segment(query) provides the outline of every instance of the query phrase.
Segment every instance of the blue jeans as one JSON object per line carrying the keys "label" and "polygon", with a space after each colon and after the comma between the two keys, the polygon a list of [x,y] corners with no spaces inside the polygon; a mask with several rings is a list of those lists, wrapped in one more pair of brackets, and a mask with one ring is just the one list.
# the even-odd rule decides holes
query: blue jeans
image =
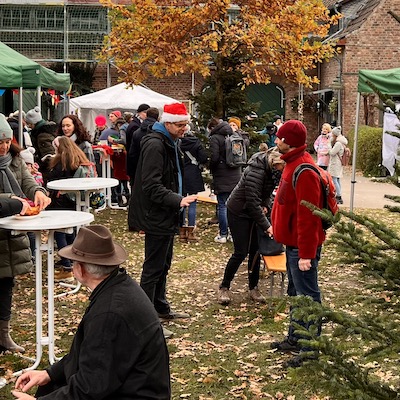
{"label": "blue jeans", "polygon": [[[315,258],[311,260],[311,269],[307,271],[300,271],[298,264],[299,260],[298,249],[288,246],[286,248],[286,261],[288,280],[288,285],[287,294],[290,296],[298,296],[302,295],[311,297],[315,301],[321,303],[321,294],[318,285],[318,264],[320,257],[321,247],[317,247],[317,253]],[[306,323],[302,321],[295,320],[293,317],[293,307],[291,307],[289,328],[288,335],[288,339],[293,342],[298,342],[296,341],[302,337],[294,332],[293,321],[303,326],[308,329],[312,324],[318,324],[318,335],[321,331],[321,323],[315,321]]]}
{"label": "blue jeans", "polygon": [[338,177],[333,177],[332,175],[332,180],[335,186],[336,190],[336,196],[341,197],[341,185],[340,178]]}
{"label": "blue jeans", "polygon": [[184,207],[183,212],[182,222],[182,226],[186,226],[186,211],[187,213],[187,217],[188,221],[187,226],[194,226],[197,224],[196,223],[197,201],[193,201],[188,207]]}
{"label": "blue jeans", "polygon": [[[54,238],[57,244],[57,249],[60,250],[68,245],[72,244],[75,238],[75,233],[69,234],[68,234],[64,232],[55,231],[54,236]],[[61,257],[61,262],[62,266],[66,269],[72,269],[72,263],[70,259],[67,259],[63,257]]]}
{"label": "blue jeans", "polygon": [[228,198],[230,194],[229,192],[223,192],[225,193],[221,193],[217,194],[217,202],[218,200],[217,209],[219,226],[220,236],[227,236],[228,232],[227,212],[226,203]]}
{"label": "blue jeans", "polygon": [[159,314],[169,314],[170,310],[170,306],[166,296],[166,286],[167,276],[172,263],[174,235],[161,235],[145,234],[145,259],[143,264],[140,285],[151,301]]}

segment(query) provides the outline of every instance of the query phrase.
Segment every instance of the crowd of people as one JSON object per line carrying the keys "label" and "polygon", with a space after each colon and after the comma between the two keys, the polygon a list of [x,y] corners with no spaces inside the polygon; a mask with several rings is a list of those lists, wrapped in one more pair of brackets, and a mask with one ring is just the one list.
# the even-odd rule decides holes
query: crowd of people
{"label": "crowd of people", "polygon": [[[40,386],[36,395],[43,399],[82,398],[82,393],[89,393],[94,398],[100,392],[114,398],[143,398],[170,399],[168,355],[165,340],[174,335],[162,322],[191,317],[187,313],[175,311],[167,298],[167,279],[172,263],[175,236],[179,233],[179,242],[190,243],[199,240],[195,233],[198,192],[205,191],[202,168],[209,168],[212,176],[212,190],[217,199],[218,233],[213,240],[221,245],[233,241],[233,252],[226,265],[217,295],[218,302],[225,306],[231,303],[230,286],[240,266],[247,257],[249,296],[254,302],[263,303],[265,298],[259,289],[260,261],[257,229],[285,246],[289,296],[305,295],[317,302],[322,301],[318,285],[318,264],[325,235],[320,218],[300,203],[303,199],[323,208],[323,195],[319,175],[310,169],[301,174],[294,188],[293,175],[300,164],[312,164],[328,171],[335,185],[338,203],[342,203],[340,179],[344,171],[340,159],[347,141],[339,128],[324,124],[313,146],[317,156],[317,161],[306,151],[307,129],[302,122],[295,120],[283,121],[278,114],[265,132],[268,136],[259,151],[250,156],[245,166],[228,162],[227,137],[239,135],[245,150],[250,146],[249,134],[241,129],[241,119],[232,115],[227,121],[212,117],[207,126],[208,144],[202,143],[190,123],[190,114],[183,103],[166,104],[162,111],[142,103],[135,112],[110,111],[108,118],[100,114],[95,118],[96,130],[90,133],[75,114],[65,115],[59,123],[44,120],[38,106],[23,115],[25,133],[23,143],[18,143],[16,112],[8,120],[0,114],[0,216],[23,214],[34,204],[42,209],[75,209],[75,199],[69,195],[45,189],[47,182],[57,179],[73,179],[84,165],[98,172],[103,152],[115,145],[118,151],[112,154],[113,175],[120,183],[113,192],[112,202],[128,208],[127,225],[130,231],[138,231],[144,234],[144,258],[139,286],[134,282],[120,265],[127,259],[126,251],[112,239],[111,233],[107,228],[95,225],[80,229],[78,233],[56,232],[55,237],[60,258],[55,280],[77,280],[91,289],[90,304],[79,326],[69,354],[45,371],[29,371],[17,379],[15,398],[32,399],[25,392],[34,386]],[[15,276],[32,270],[32,252],[36,245],[31,237],[23,234],[15,236],[0,228],[0,244],[5,251],[14,254],[0,260],[0,349],[23,352],[24,348],[15,343],[10,335],[12,292]],[[304,322],[295,320],[291,313],[288,335],[284,340],[272,344],[273,348],[284,352],[297,351],[301,354],[288,361],[288,366],[296,367],[303,362],[302,352],[309,350],[301,347],[294,324],[319,325],[318,321]],[[96,375],[99,386],[88,385],[88,374]],[[95,349],[102,347],[101,356]]]}

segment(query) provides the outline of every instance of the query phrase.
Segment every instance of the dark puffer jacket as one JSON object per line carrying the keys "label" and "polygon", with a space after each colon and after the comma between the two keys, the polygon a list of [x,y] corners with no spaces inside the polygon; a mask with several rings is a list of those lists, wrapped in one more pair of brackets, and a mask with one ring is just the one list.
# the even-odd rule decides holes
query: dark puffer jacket
{"label": "dark puffer jacket", "polygon": [[[133,187],[128,217],[128,224],[131,229],[138,230],[143,230],[147,233],[151,234],[166,235],[171,235],[175,234],[178,227],[179,221],[180,204],[183,196],[179,195],[178,170],[174,146],[165,135],[152,129],[142,140],[141,145],[141,151],[135,177],[135,183]],[[183,158],[181,153],[179,159],[181,172],[183,172]]]}
{"label": "dark puffer jacket", "polygon": [[[0,263],[0,278],[9,277],[13,277],[30,271],[32,267],[31,254],[28,238],[26,234],[22,234],[12,235],[10,230],[0,229],[0,252],[1,256]],[[27,198],[34,201],[35,192],[39,190],[46,194],[46,190],[38,185],[28,170],[24,161],[18,156],[14,156],[9,167]],[[4,193],[4,188],[0,182],[0,197],[5,198],[10,198],[11,193]]]}
{"label": "dark puffer jacket", "polygon": [[245,170],[239,182],[228,199],[227,204],[229,211],[236,215],[251,218],[265,231],[272,225],[267,218],[263,211],[263,207],[271,208],[271,196],[277,183],[270,165],[268,161],[268,152],[258,152],[251,157]]}
{"label": "dark puffer jacket", "polygon": [[[205,150],[201,142],[197,137],[191,136],[186,136],[182,138],[180,148],[184,155],[184,194],[195,194],[205,190],[204,185],[203,179],[201,173],[200,164],[206,164],[208,158]],[[190,153],[191,156],[196,160],[199,165],[194,164],[186,152]]]}
{"label": "dark puffer jacket", "polygon": [[241,175],[241,167],[232,168],[226,165],[226,153],[225,140],[226,136],[232,134],[232,129],[226,121],[223,121],[213,128],[210,133],[210,150],[211,154],[210,159],[210,168],[213,178],[213,189],[216,194],[223,193],[230,193],[234,188],[240,179]]}

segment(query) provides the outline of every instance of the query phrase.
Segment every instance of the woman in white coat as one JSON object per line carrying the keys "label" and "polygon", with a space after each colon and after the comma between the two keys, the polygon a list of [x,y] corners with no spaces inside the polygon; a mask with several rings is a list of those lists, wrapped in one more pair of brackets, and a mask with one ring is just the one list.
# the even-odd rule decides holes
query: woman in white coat
{"label": "woman in white coat", "polygon": [[343,204],[341,189],[341,184],[340,179],[343,175],[343,170],[342,159],[346,146],[348,142],[346,138],[342,134],[340,126],[332,129],[331,133],[332,137],[331,142],[331,148],[329,151],[330,158],[328,167],[328,171],[332,177],[336,190],[336,199],[338,204]]}

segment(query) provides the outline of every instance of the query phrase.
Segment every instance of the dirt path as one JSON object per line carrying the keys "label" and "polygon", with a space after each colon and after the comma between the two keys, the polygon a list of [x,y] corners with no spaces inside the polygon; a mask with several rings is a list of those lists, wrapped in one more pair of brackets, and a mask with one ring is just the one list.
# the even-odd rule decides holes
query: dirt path
{"label": "dirt path", "polygon": [[[374,182],[372,178],[367,178],[356,174],[356,180],[354,192],[354,209],[361,208],[379,209],[383,208],[385,204],[392,205],[397,204],[388,199],[384,198],[384,194],[400,196],[400,188],[390,183]],[[341,181],[342,187],[342,197],[344,201],[344,207],[350,207],[351,181],[351,170],[347,168]]]}

